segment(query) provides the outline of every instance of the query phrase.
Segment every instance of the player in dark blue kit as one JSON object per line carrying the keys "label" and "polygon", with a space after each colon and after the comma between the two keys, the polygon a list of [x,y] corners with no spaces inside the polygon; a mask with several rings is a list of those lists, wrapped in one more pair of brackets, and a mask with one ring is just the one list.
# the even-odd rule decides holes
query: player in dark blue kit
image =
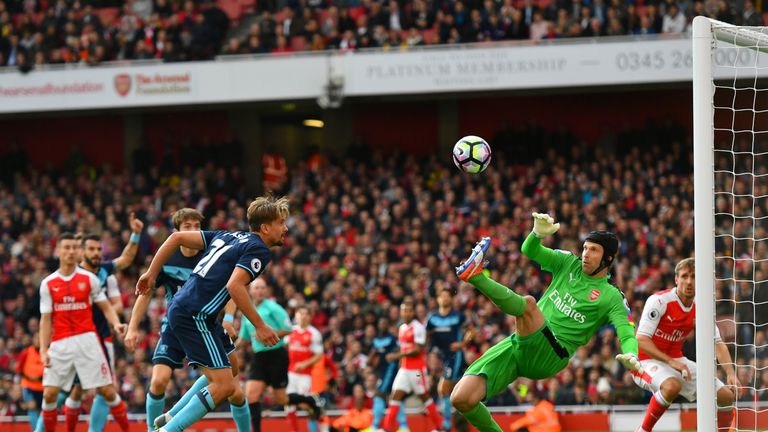
{"label": "player in dark blue kit", "polygon": [[[386,399],[391,392],[399,361],[386,361],[387,354],[398,352],[398,340],[396,332],[392,327],[390,321],[386,318],[381,318],[378,323],[378,333],[373,340],[370,356],[371,362],[376,365],[374,371],[379,380],[375,395],[373,401],[373,430],[379,430],[388,404]],[[400,410],[397,418],[401,430],[408,430],[405,410]]]}
{"label": "player in dark blue kit", "polygon": [[[132,212],[129,217],[129,223],[132,233],[128,243],[119,257],[107,262],[102,262],[103,254],[100,235],[88,234],[79,238],[80,253],[79,266],[98,276],[102,289],[106,290],[106,295],[118,315],[123,312],[123,304],[115,273],[124,269],[131,265],[136,255],[141,233],[143,229],[143,222],[137,219]],[[93,319],[98,335],[107,354],[111,369],[114,371],[114,345],[110,327],[100,308],[93,308]],[[82,390],[77,377],[72,388],[64,403],[64,409],[68,431],[74,430],[81,410]],[[110,409],[101,395],[97,394],[93,400],[90,413],[89,432],[100,432],[104,430]],[[43,428],[42,422],[39,421],[35,431],[42,432]]]}
{"label": "player in dark blue kit", "polygon": [[167,313],[168,325],[172,331],[164,333],[169,345],[177,343],[182,347],[190,363],[200,368],[208,381],[208,386],[194,393],[188,402],[160,431],[180,432],[198,420],[235,392],[230,363],[224,346],[219,338],[215,336],[221,327],[217,319],[219,313],[231,298],[256,329],[256,338],[269,347],[279,341],[276,332],[263,321],[255,309],[248,294],[248,286],[252,280],[261,274],[271,260],[270,247],[282,245],[284,236],[287,231],[286,220],[289,214],[287,198],[257,197],[248,207],[247,214],[250,232],[205,231],[197,232],[174,232],[159,249],[146,273],[141,276],[136,286],[137,295],[150,292],[163,266],[180,246],[203,250],[203,257],[196,266],[187,282],[177,293]]}
{"label": "player in dark blue kit", "polygon": [[453,298],[452,291],[446,288],[440,292],[437,299],[438,305],[438,310],[427,317],[426,327],[432,351],[436,351],[441,357],[443,364],[443,373],[438,386],[438,393],[441,399],[444,421],[443,430],[451,431],[451,410],[450,395],[453,388],[463,372],[466,366],[464,361],[463,350],[472,338],[472,329],[465,329],[465,316],[460,312],[453,308]]}
{"label": "player in dark blue kit", "polygon": [[[180,345],[169,342],[166,332],[170,331],[166,317],[163,317],[162,333],[152,358],[153,366],[151,379],[146,398],[147,430],[154,430],[154,420],[163,414],[165,407],[165,392],[174,369],[183,367],[184,351]],[[163,287],[165,291],[166,305],[170,305],[176,292],[184,285],[203,256],[202,251],[181,246],[163,266],[156,280],[156,287]],[[138,337],[138,328],[145,315],[154,293],[151,291],[138,297],[133,309],[128,331],[125,337],[126,348],[130,351],[135,350]],[[203,215],[195,209],[184,208],[175,212],[172,217],[172,222],[176,231],[193,231],[200,232]],[[234,419],[239,431],[249,431],[250,414],[243,407],[244,397],[236,392],[229,399]],[[234,345],[223,329],[213,334],[220,338],[228,355],[234,352]],[[200,382],[196,382],[190,397],[198,390],[208,384],[204,378]],[[230,356],[230,360],[233,364],[233,372],[240,369],[236,366],[236,357]],[[168,416],[172,417],[177,412],[169,412]]]}

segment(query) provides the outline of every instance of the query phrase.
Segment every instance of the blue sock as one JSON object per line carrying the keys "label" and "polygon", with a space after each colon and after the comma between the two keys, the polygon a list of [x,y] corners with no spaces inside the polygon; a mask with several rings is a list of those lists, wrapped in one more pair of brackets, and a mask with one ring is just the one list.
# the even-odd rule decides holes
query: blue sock
{"label": "blue sock", "polygon": [[180,432],[187,428],[203,417],[209,412],[215,408],[214,402],[206,387],[195,394],[178,414],[174,415],[172,419],[164,428],[167,432]]}
{"label": "blue sock", "polygon": [[443,429],[447,430],[451,430],[452,420],[451,422],[452,417],[451,413],[452,407],[449,396],[445,396],[441,398],[442,405],[444,422]]}
{"label": "blue sock", "polygon": [[230,401],[230,407],[233,418],[236,424],[237,430],[239,432],[251,432],[251,419],[250,410],[248,404],[244,402],[240,406],[236,405]]}
{"label": "blue sock", "polygon": [[386,404],[385,399],[379,396],[374,396],[373,403],[373,423],[372,425],[374,429],[379,429],[386,409]]}
{"label": "blue sock", "polygon": [[397,419],[398,422],[400,426],[400,428],[407,429],[408,429],[408,426],[406,413],[406,409],[404,405],[402,405],[398,412]]}
{"label": "blue sock", "polygon": [[99,393],[94,397],[90,415],[89,432],[100,432],[104,430],[110,410],[104,398]]}
{"label": "blue sock", "polygon": [[154,430],[154,419],[158,417],[163,414],[165,407],[165,395],[156,396],[150,392],[147,392],[145,405],[147,416],[146,422],[147,420],[148,431]]}
{"label": "blue sock", "polygon": [[32,430],[35,430],[37,425],[39,414],[39,410],[35,409],[28,409],[27,412],[29,418],[29,422],[32,428]]}
{"label": "blue sock", "polygon": [[172,416],[176,416],[184,407],[188,403],[193,399],[200,390],[208,386],[208,382],[207,378],[202,374],[193,384],[192,386],[182,397],[169,411]]}
{"label": "blue sock", "polygon": [[33,432],[44,432],[43,428],[44,428],[42,415],[41,415],[39,416],[38,417],[36,423],[33,428]]}
{"label": "blue sock", "polygon": [[318,432],[318,425],[316,420],[312,419],[308,419],[308,431],[311,432]]}

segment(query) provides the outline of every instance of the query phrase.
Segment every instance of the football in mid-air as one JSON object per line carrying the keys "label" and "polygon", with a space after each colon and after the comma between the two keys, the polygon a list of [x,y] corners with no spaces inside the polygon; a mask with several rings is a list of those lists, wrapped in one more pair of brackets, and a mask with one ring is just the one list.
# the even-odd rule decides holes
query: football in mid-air
{"label": "football in mid-air", "polygon": [[477,174],[485,170],[491,161],[491,149],[488,143],[484,139],[477,136],[470,135],[462,138],[454,145],[452,158],[456,166],[461,170],[467,173],[473,174]]}

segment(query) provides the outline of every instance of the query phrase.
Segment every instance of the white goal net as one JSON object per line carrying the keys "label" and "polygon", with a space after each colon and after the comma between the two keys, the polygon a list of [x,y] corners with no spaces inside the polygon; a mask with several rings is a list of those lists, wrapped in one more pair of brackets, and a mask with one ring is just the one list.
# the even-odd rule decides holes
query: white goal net
{"label": "white goal net", "polygon": [[768,53],[768,28],[738,27],[700,17],[694,21],[694,187],[697,300],[696,345],[698,377],[697,430],[716,431],[716,395],[714,381],[716,376],[726,383],[723,369],[717,367],[713,328],[717,325],[727,346],[740,383],[735,404],[737,430],[765,430],[768,426],[768,411],[761,401],[768,401],[768,223]]}

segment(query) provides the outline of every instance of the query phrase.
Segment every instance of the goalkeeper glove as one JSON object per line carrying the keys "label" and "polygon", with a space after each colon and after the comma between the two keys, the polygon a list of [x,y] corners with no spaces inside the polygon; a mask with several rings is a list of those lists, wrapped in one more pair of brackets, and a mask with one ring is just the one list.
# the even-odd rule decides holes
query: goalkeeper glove
{"label": "goalkeeper glove", "polygon": [[620,362],[626,369],[638,372],[638,373],[642,374],[644,371],[639,360],[635,354],[631,353],[621,353],[616,356],[616,360]]}
{"label": "goalkeeper glove", "polygon": [[537,236],[541,238],[554,234],[559,229],[560,225],[559,223],[554,223],[554,219],[546,213],[538,213],[534,212],[532,214],[534,221],[533,231]]}

